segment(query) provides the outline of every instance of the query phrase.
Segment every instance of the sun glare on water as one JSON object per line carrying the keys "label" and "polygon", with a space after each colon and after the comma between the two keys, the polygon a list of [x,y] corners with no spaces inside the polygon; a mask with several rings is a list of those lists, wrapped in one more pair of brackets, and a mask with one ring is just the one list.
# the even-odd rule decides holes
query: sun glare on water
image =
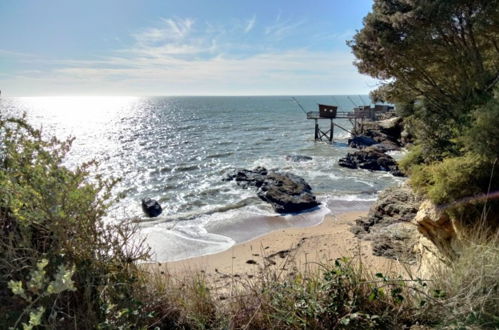
{"label": "sun glare on water", "polygon": [[[101,130],[106,125],[110,125],[132,109],[139,99],[138,97],[119,97],[97,96],[49,96],[45,97],[26,97],[18,99],[29,118],[35,122],[43,122],[46,126],[48,122],[51,127],[45,127],[56,131],[65,135],[78,135],[84,131],[87,133],[96,130]],[[60,129],[64,130],[62,133]]]}

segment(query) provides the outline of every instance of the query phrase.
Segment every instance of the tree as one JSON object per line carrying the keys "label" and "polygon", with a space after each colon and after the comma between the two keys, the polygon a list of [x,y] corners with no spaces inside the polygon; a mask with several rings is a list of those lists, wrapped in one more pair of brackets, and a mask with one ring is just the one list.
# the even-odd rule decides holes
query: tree
{"label": "tree", "polygon": [[472,126],[473,118],[469,115],[475,107],[486,103],[492,97],[494,88],[499,80],[499,0],[375,0],[372,12],[365,17],[363,29],[357,33],[349,44],[357,58],[356,65],[361,72],[383,81],[382,85],[371,95],[376,99],[388,100],[397,104],[403,116],[413,120],[418,141],[424,151],[424,159],[428,162],[440,160],[449,155],[459,155],[462,146],[457,139],[464,130]]}

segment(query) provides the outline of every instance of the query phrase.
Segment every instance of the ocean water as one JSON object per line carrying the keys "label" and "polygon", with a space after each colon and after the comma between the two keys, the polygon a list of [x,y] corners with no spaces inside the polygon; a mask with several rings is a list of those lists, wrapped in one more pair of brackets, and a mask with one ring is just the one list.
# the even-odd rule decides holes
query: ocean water
{"label": "ocean water", "polygon": [[[333,144],[314,142],[314,120],[307,120],[305,115],[289,96],[247,97],[42,97],[0,99],[0,113],[18,115],[25,113],[34,127],[42,127],[45,134],[62,138],[73,136],[75,140],[66,164],[70,167],[93,158],[100,162],[99,173],[109,177],[118,177],[122,179],[115,192],[125,192],[126,197],[111,209],[107,221],[120,221],[130,218],[136,218],[141,231],[152,249],[154,261],[172,261],[222,251],[236,244],[278,229],[295,226],[308,226],[320,223],[325,214],[367,209],[380,190],[402,180],[385,173],[341,168],[337,164],[338,159],[351,150],[347,145],[348,133],[336,127]],[[280,169],[302,176],[312,187],[322,204],[318,210],[297,215],[280,216],[274,213],[271,207],[256,197],[255,191],[242,189],[234,183],[221,180],[235,168],[253,168],[257,166]],[[307,111],[317,109],[317,103],[338,104],[341,111],[351,111],[353,104],[367,102],[367,96],[296,96]],[[153,220],[144,216],[139,201],[145,197],[156,199],[163,205],[163,214]],[[304,155],[313,157],[311,161],[301,162],[286,161],[286,155]],[[346,120],[337,120],[338,124],[348,129],[352,125]],[[329,121],[323,121],[324,129],[329,125]]]}

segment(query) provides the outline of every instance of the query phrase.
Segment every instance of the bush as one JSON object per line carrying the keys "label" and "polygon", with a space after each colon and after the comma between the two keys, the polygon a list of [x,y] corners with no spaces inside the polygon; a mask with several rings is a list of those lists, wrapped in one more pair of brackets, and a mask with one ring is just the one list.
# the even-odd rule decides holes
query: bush
{"label": "bush", "polygon": [[469,153],[462,157],[447,158],[440,162],[433,163],[429,165],[420,164],[411,167],[410,184],[417,192],[426,196],[438,205],[447,209],[448,214],[465,224],[472,224],[481,221],[485,208],[490,225],[498,226],[497,217],[499,209],[499,203],[494,199],[487,199],[486,194],[499,190],[499,176],[493,174],[496,164],[482,157]]}
{"label": "bush", "polygon": [[0,250],[0,328],[19,327],[31,328],[39,325],[52,328],[94,328],[98,326],[118,327],[137,322],[141,304],[133,298],[135,290],[139,290],[137,278],[139,273],[135,262],[146,258],[147,252],[139,242],[132,242],[134,228],[126,224],[108,225],[102,220],[109,206],[113,201],[111,190],[116,182],[95,176],[90,181],[90,170],[95,169],[96,164],[92,162],[84,164],[71,171],[62,164],[71,144],[72,140],[44,139],[40,130],[33,129],[24,119],[0,119],[1,148],[0,155],[0,229],[1,233]]}

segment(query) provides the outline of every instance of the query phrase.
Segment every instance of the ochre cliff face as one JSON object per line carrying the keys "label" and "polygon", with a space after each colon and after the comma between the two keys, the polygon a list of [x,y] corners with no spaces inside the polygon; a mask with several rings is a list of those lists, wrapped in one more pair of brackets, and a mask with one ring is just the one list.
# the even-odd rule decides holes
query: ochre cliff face
{"label": "ochre cliff face", "polygon": [[427,274],[433,265],[440,262],[449,263],[458,256],[462,235],[462,230],[457,226],[457,222],[452,220],[448,215],[429,200],[425,200],[421,205],[413,221],[419,233],[418,243],[415,248],[420,260],[420,270],[422,274]]}

